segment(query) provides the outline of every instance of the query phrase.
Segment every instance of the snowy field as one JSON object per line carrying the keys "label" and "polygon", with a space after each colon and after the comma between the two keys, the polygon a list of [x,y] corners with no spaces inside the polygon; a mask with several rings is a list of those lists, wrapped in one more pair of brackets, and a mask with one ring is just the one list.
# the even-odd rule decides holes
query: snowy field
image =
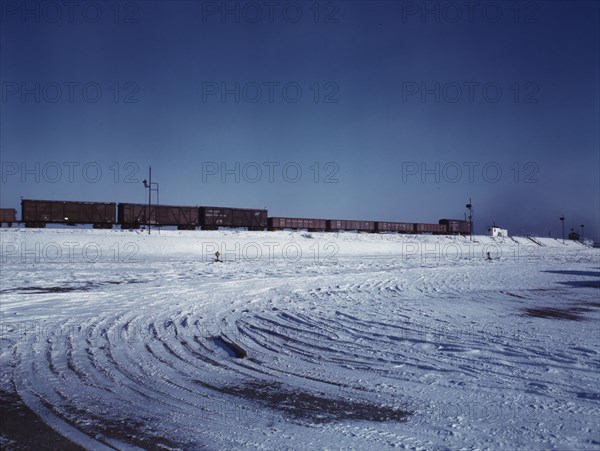
{"label": "snowy field", "polygon": [[[359,449],[491,449],[495,450],[600,449],[600,267],[598,249],[552,239],[464,237],[225,231],[206,232],[65,230],[1,229],[1,388],[4,400],[16,399],[67,439],[89,449]],[[19,449],[18,437],[3,428],[0,446]],[[224,263],[211,262],[217,248],[223,255]]]}

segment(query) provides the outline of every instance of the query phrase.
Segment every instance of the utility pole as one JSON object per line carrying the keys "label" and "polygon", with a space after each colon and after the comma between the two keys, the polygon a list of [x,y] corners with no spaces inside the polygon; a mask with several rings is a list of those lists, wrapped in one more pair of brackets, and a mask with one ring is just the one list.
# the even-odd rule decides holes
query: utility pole
{"label": "utility pole", "polygon": [[470,235],[470,241],[473,241],[473,212],[472,201],[470,197],[468,205],[467,203],[466,206],[466,207],[469,211]]}
{"label": "utility pole", "polygon": [[584,244],[584,236],[583,238],[584,225],[582,224],[580,225],[581,229],[581,243]]}
{"label": "utility pole", "polygon": [[[149,235],[151,232],[151,214],[152,198],[152,194],[151,196],[152,191],[156,191],[157,202],[156,203],[158,207],[159,201],[159,184],[155,182],[152,182],[152,176],[151,165],[149,168],[149,176],[148,180],[143,180],[143,184],[148,190],[148,210],[146,215],[146,219]],[[157,217],[156,222],[158,225]]]}
{"label": "utility pole", "polygon": [[562,223],[562,240],[563,244],[565,244],[564,239],[565,238],[564,231],[564,219],[565,221],[564,215],[560,215],[562,216],[558,219],[560,219]]}

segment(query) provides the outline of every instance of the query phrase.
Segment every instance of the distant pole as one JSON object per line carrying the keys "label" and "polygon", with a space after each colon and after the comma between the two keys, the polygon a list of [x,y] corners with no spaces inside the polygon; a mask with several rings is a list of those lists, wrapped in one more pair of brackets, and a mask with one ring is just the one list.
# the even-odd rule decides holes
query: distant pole
{"label": "distant pole", "polygon": [[581,229],[581,242],[583,245],[584,241],[584,225],[582,224],[580,225]]}
{"label": "distant pole", "polygon": [[470,240],[473,241],[473,212],[472,201],[470,197],[468,205],[467,203],[466,206],[466,207],[469,211],[470,235]]}
{"label": "distant pole", "polygon": [[151,234],[151,222],[150,218],[151,214],[151,201],[152,183],[151,166],[149,166],[149,197],[148,204],[147,223],[149,235]]}
{"label": "distant pole", "polygon": [[558,219],[560,219],[562,224],[562,241],[564,245],[565,243],[564,224],[564,219],[565,221],[564,215],[560,215],[562,216]]}

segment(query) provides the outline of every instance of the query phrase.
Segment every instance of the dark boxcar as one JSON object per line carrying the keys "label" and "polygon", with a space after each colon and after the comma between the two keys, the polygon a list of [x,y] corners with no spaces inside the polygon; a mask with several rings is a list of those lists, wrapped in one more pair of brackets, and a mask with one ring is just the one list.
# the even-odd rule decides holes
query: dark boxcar
{"label": "dark boxcar", "polygon": [[442,224],[415,223],[415,233],[421,233],[442,234],[447,234],[447,225]]}
{"label": "dark boxcar", "polygon": [[388,232],[409,233],[414,233],[414,223],[392,222],[375,222],[375,228],[377,232]]}
{"label": "dark boxcar", "polygon": [[361,232],[375,232],[375,221],[343,220],[326,220],[327,231],[353,231],[355,230]]}
{"label": "dark boxcar", "polygon": [[140,225],[149,224],[157,226],[177,226],[179,230],[193,230],[200,224],[198,207],[184,206],[154,205],[140,204],[120,203],[118,206],[118,221],[122,228],[139,228]]}
{"label": "dark boxcar", "polygon": [[450,234],[456,234],[469,235],[471,232],[471,224],[469,221],[453,219],[440,219],[438,223],[447,226],[447,232]]}
{"label": "dark boxcar", "polygon": [[194,230],[199,224],[199,214],[198,207],[182,206],[167,206],[161,205],[157,207],[157,223],[160,225],[176,225],[179,230]]}
{"label": "dark boxcar", "polygon": [[94,228],[111,228],[116,219],[116,203],[58,201],[30,200],[22,200],[21,204],[22,208],[22,222],[24,222],[26,227],[44,227],[48,223],[60,223],[72,225],[79,224],[93,224]]}
{"label": "dark boxcar", "polygon": [[12,227],[12,223],[16,222],[16,211],[15,209],[5,208],[0,208],[0,224],[5,223],[9,226],[7,227]]}
{"label": "dark boxcar", "polygon": [[326,231],[326,220],[322,219],[306,218],[294,218],[274,217],[270,217],[268,220],[268,230],[297,229],[306,229],[309,231]]}
{"label": "dark boxcar", "polygon": [[118,222],[122,229],[127,228],[139,228],[141,224],[147,224],[146,213],[148,206],[144,206],[140,204],[130,204],[118,203]]}
{"label": "dark boxcar", "polygon": [[259,209],[246,209],[223,207],[199,207],[200,219],[200,223],[203,230],[215,230],[219,227],[246,228],[249,230],[264,230],[267,226],[267,210]]}

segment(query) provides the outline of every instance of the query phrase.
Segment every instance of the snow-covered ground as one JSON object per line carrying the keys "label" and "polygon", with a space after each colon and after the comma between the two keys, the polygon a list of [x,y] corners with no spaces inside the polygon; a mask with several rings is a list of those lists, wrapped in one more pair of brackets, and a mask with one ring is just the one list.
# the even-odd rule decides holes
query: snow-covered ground
{"label": "snow-covered ground", "polygon": [[[600,449],[600,251],[575,243],[549,239],[466,237],[309,233],[305,232],[175,231],[130,231],[1,229],[1,319],[0,390],[17,395],[52,428],[85,448],[262,449]],[[3,431],[2,445],[16,445]],[[217,248],[225,262],[212,263]],[[248,358],[238,358],[241,347]]]}

